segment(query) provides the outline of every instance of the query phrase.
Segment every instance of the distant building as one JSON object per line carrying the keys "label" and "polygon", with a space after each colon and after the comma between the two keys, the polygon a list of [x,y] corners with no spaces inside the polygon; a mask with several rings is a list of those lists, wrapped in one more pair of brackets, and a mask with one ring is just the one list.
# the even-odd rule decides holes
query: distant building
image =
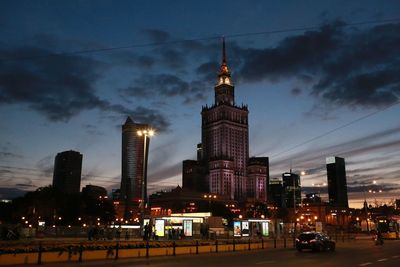
{"label": "distant building", "polygon": [[[144,200],[147,201],[147,180],[143,182],[144,160],[144,135],[140,136],[138,135],[138,131],[149,129],[148,125],[135,123],[129,116],[122,128],[122,170],[120,192],[120,199],[125,203],[126,211],[125,217],[130,219],[132,217],[128,213],[132,213],[132,209],[136,208],[137,209],[142,198],[142,189],[144,184]],[[147,138],[146,149],[148,152],[149,142],[149,138]]]}
{"label": "distant building", "polygon": [[199,161],[195,160],[185,160],[184,159],[182,168],[183,182],[183,188],[196,192],[208,192],[208,188],[204,182],[205,171],[203,165],[200,164]]}
{"label": "distant building", "polygon": [[269,157],[253,157],[249,159],[247,168],[248,172],[247,185],[246,183],[247,193],[247,199],[253,199],[258,202],[267,202],[267,188],[269,180]]}
{"label": "distant building", "polygon": [[285,201],[285,207],[290,208],[296,207],[300,205],[301,203],[301,191],[300,176],[297,174],[291,172],[287,173],[287,172],[282,174],[283,186]]}
{"label": "distant building", "polygon": [[280,177],[269,178],[269,182],[267,188],[268,192],[267,193],[267,202],[275,207],[284,207],[284,196],[283,183],[283,179]]}
{"label": "distant building", "polygon": [[68,194],[77,194],[80,192],[80,188],[82,165],[82,160],[83,156],[80,152],[69,150],[71,151],[65,151],[57,154],[55,158],[53,181],[52,185],[55,189],[61,192]]}
{"label": "distant building", "polygon": [[329,205],[333,207],[341,207],[348,208],[348,203],[347,186],[346,177],[345,162],[344,158],[336,157],[328,157],[326,160],[327,175],[328,185]]}
{"label": "distant building", "polygon": [[86,185],[86,186],[82,188],[82,195],[84,198],[91,199],[97,199],[101,197],[107,197],[107,191],[104,187],[93,185]]}

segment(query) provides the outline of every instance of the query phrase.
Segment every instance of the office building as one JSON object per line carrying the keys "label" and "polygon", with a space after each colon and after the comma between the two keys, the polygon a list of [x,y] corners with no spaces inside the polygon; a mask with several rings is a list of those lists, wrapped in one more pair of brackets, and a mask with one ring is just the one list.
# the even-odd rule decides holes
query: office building
{"label": "office building", "polygon": [[340,207],[347,208],[348,206],[347,184],[346,179],[345,161],[344,158],[336,157],[328,157],[326,160],[328,187],[329,205],[333,207]]}
{"label": "office building", "polygon": [[267,202],[267,188],[269,181],[269,157],[253,157],[249,159],[247,168],[248,170],[248,175],[246,187],[247,187],[247,199],[253,199],[257,202]]}
{"label": "office building", "polygon": [[125,123],[122,127],[122,168],[120,192],[120,200],[125,204],[125,217],[130,219],[133,208],[137,210],[142,200],[147,201],[147,182],[144,178],[144,160],[145,162],[144,154],[148,155],[149,138],[146,139],[146,149],[144,144],[145,136],[143,135],[138,135],[138,131],[149,129],[148,125],[136,123],[129,117],[128,117]]}
{"label": "office building", "polygon": [[284,198],[285,199],[284,204],[286,208],[295,208],[301,205],[301,191],[300,176],[297,174],[291,172],[287,172],[282,174]]}
{"label": "office building", "polygon": [[53,179],[53,188],[60,192],[67,194],[79,194],[80,192],[81,175],[82,167],[82,160],[83,156],[80,152],[69,150],[71,151],[65,151],[57,154],[55,158],[54,170]]}

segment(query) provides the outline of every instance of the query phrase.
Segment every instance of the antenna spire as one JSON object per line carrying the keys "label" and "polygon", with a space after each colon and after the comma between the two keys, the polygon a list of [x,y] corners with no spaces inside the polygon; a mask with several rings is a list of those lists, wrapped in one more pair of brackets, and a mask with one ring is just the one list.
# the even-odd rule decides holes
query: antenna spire
{"label": "antenna spire", "polygon": [[222,40],[222,62],[225,63],[226,63],[226,59],[225,44],[225,38],[223,35]]}

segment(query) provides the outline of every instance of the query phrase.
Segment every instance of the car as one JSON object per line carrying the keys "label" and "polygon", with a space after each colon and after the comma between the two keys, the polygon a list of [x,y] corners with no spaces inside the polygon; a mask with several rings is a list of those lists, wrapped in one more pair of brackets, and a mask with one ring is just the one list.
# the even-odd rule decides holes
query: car
{"label": "car", "polygon": [[323,233],[319,232],[302,232],[296,239],[296,249],[300,252],[304,249],[310,249],[313,251],[324,251],[328,250],[332,252],[335,251],[335,241],[331,240],[330,237]]}

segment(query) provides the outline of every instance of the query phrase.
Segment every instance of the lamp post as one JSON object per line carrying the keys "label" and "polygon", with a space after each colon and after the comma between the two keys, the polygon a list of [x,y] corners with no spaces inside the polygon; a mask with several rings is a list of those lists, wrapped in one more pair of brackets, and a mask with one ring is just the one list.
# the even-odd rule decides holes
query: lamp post
{"label": "lamp post", "polygon": [[141,230],[143,230],[144,225],[144,212],[146,203],[147,195],[147,171],[148,155],[148,151],[150,139],[150,137],[154,135],[154,130],[150,129],[144,129],[142,130],[138,130],[137,133],[138,136],[143,136],[144,143],[143,150],[143,169],[142,173],[141,190],[141,196],[140,217],[140,222]]}

